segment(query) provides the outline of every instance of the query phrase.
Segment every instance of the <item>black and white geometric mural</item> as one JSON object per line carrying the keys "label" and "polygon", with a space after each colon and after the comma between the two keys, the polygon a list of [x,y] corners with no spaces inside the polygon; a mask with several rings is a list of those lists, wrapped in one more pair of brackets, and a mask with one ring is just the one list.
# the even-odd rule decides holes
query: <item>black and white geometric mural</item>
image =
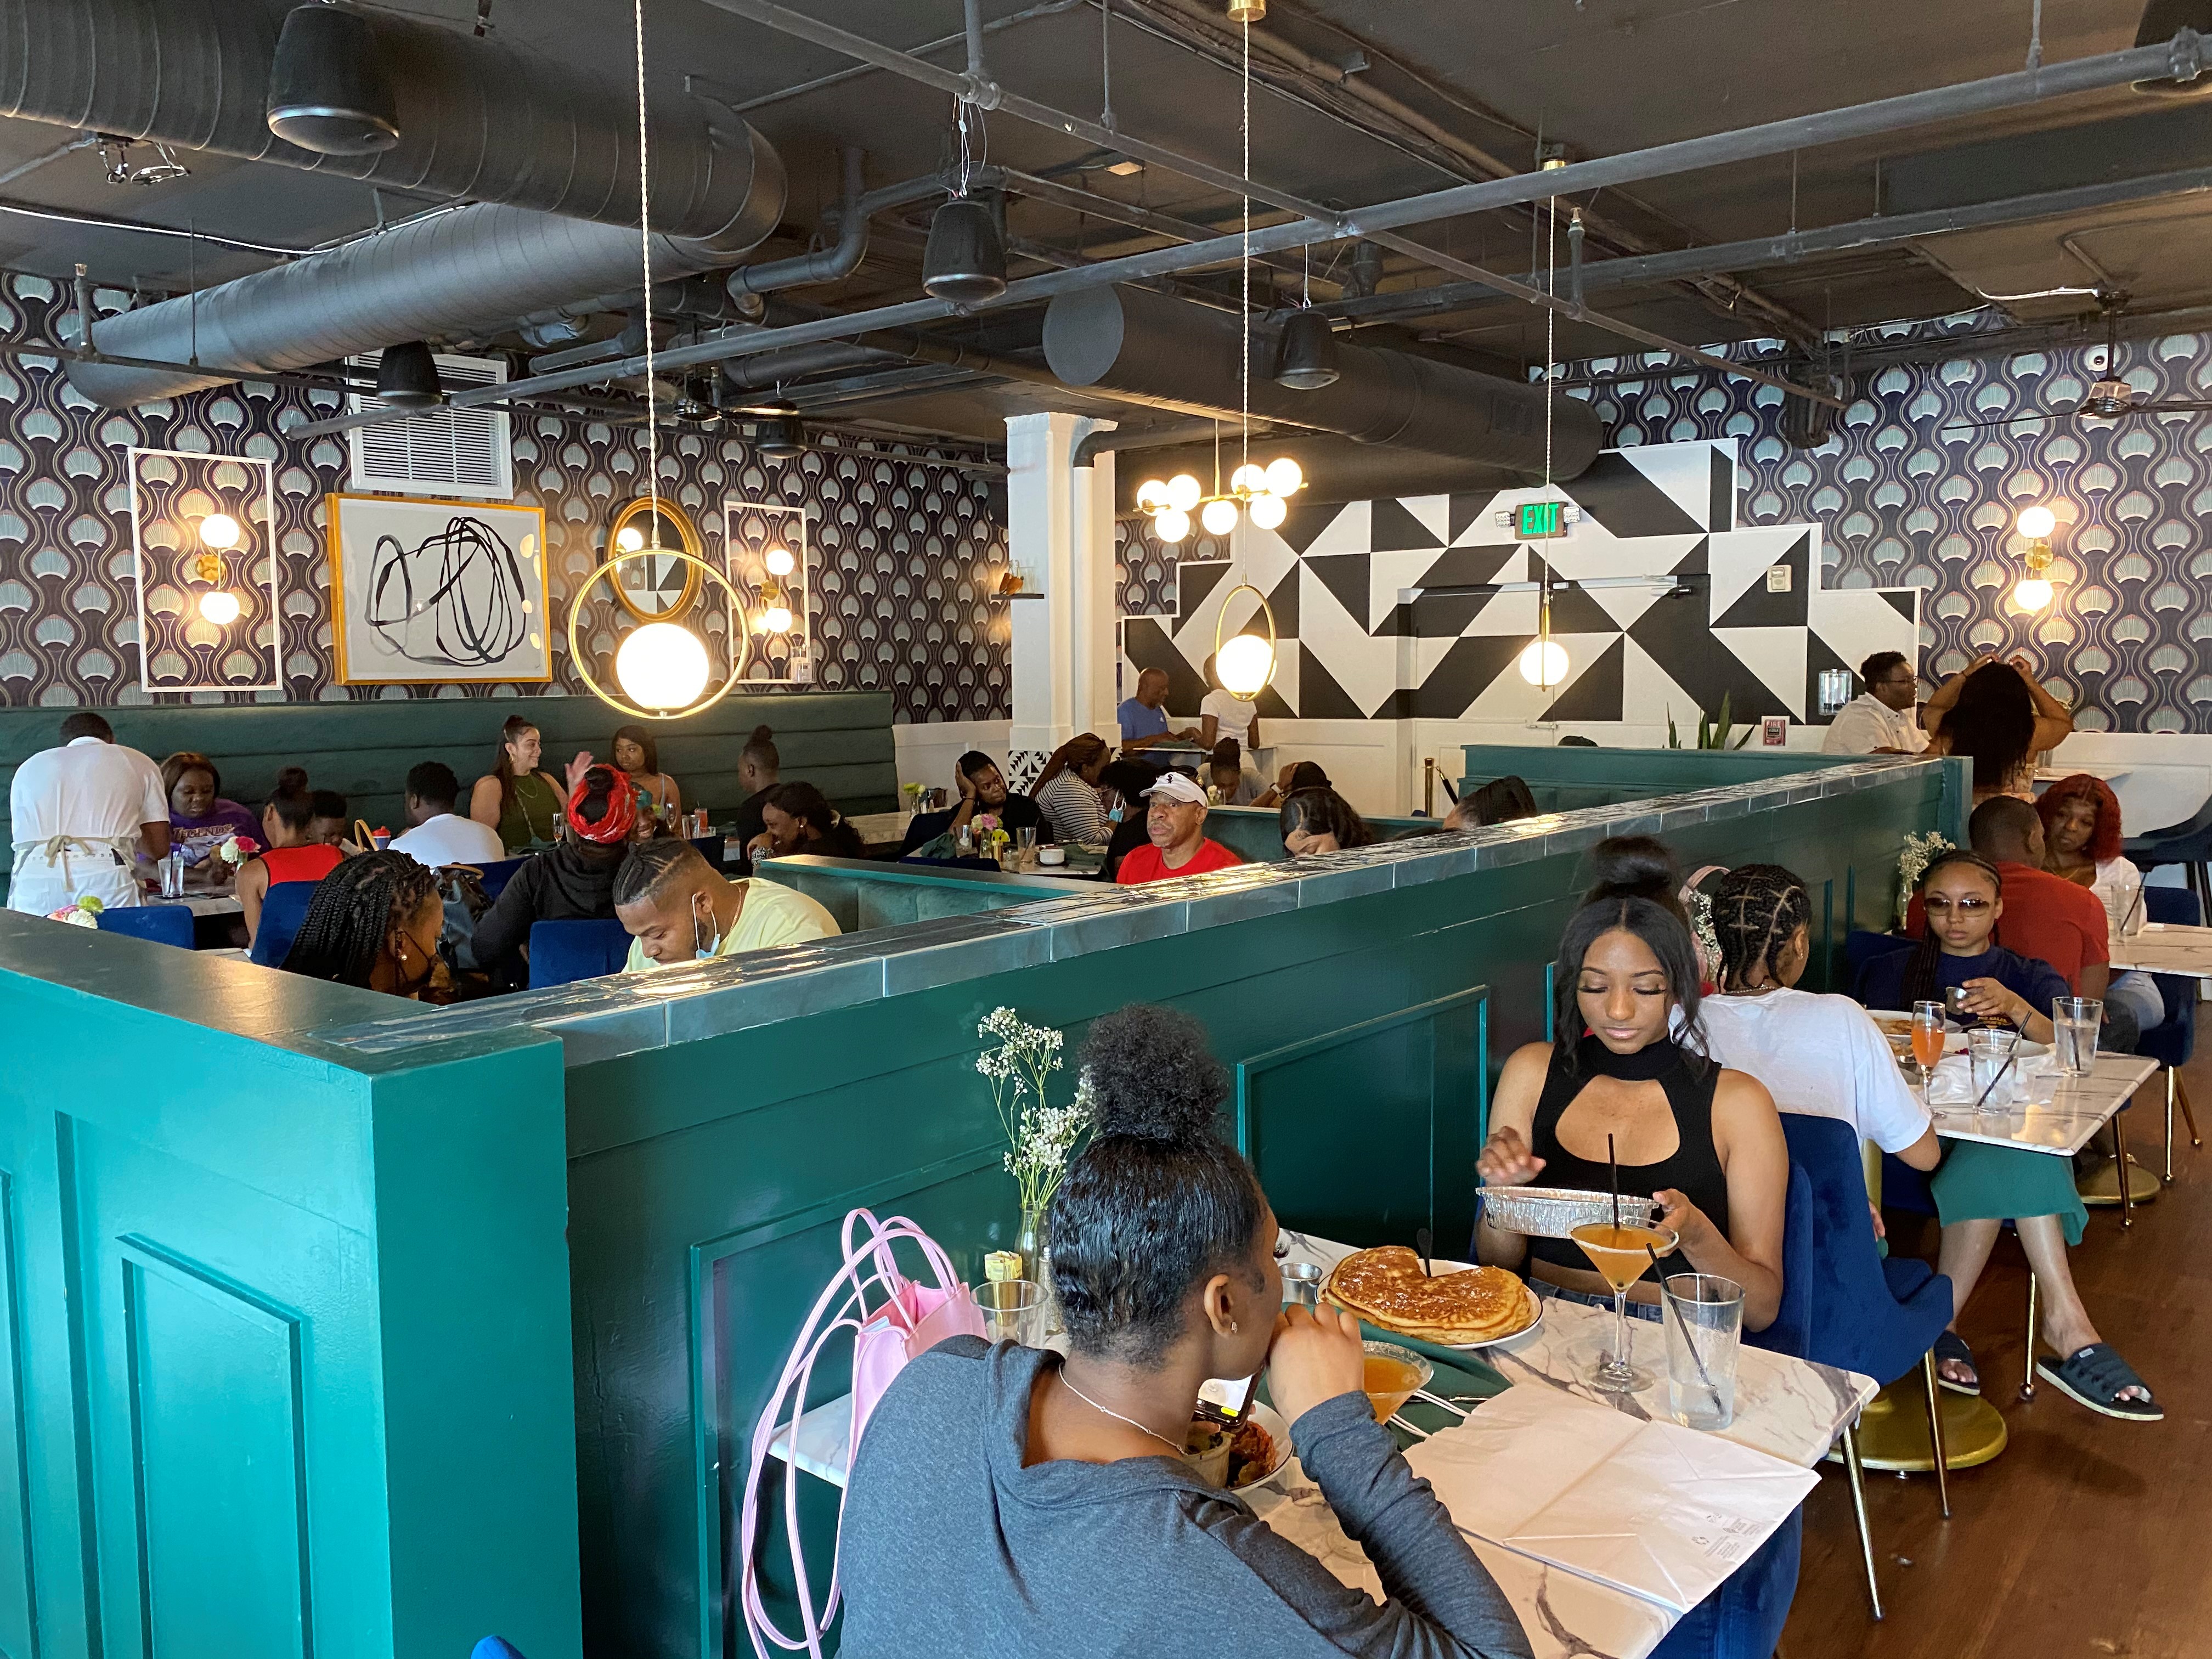
{"label": "black and white geometric mural", "polygon": [[[1686,731],[1727,696],[1735,720],[1778,714],[1818,725],[1817,681],[1822,670],[1855,665],[1876,649],[1917,650],[1919,589],[1823,588],[1820,526],[1808,524],[1736,527],[1737,445],[1732,437],[1606,452],[1583,476],[1557,489],[1581,512],[1563,538],[1517,542],[1510,509],[1546,495],[1534,489],[1295,507],[1278,532],[1239,526],[1228,556],[1178,562],[1175,614],[1123,618],[1124,684],[1150,666],[1169,672],[1170,710],[1194,709],[1210,684],[1208,660],[1227,601],[1226,634],[1242,629],[1259,608],[1243,584],[1266,594],[1281,647],[1277,673],[1260,707],[1277,718],[1656,723],[1672,718]],[[1553,583],[1552,635],[1569,657],[1565,679],[1547,690],[1527,683],[1516,663],[1538,631],[1538,593],[1437,591],[1541,580],[1547,568]]]}

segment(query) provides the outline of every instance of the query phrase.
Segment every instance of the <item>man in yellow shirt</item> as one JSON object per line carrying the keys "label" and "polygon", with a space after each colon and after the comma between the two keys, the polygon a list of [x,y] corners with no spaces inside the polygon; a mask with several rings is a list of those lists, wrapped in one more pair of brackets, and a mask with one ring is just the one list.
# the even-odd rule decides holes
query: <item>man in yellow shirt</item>
{"label": "man in yellow shirt", "polygon": [[623,971],[637,971],[838,935],[841,931],[833,916],[814,899],[757,877],[731,883],[715,872],[690,842],[668,838],[634,845],[617,874],[613,890],[616,915],[634,939]]}

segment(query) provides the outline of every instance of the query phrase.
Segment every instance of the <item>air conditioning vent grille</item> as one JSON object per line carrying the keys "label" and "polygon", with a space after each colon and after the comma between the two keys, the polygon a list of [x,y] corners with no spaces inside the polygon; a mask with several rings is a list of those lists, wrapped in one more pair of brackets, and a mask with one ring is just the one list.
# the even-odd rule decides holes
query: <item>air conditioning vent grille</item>
{"label": "air conditioning vent grille", "polygon": [[[351,488],[362,491],[457,495],[461,497],[510,500],[514,495],[510,416],[503,410],[478,406],[458,409],[441,407],[405,418],[356,428],[350,433]],[[447,390],[505,382],[507,369],[501,361],[440,355],[434,359]],[[350,403],[356,412],[386,406],[375,397],[355,395]],[[353,367],[373,375],[380,357],[374,355],[349,360]]]}

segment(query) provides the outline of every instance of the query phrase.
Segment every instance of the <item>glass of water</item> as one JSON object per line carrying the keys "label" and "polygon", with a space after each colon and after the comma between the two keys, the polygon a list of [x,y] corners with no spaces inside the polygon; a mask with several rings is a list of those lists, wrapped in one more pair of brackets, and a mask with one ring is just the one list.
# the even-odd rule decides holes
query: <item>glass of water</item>
{"label": "glass of water", "polygon": [[1709,1274],[1677,1274],[1664,1280],[1669,1413],[1678,1423],[1693,1429],[1714,1431],[1728,1428],[1733,1420],[1734,1396],[1744,1305],[1744,1289],[1732,1279]]}
{"label": "glass of water", "polygon": [[2016,1032],[1999,1027],[1979,1027],[1968,1032],[1971,1082],[1976,1106],[1983,1105],[1987,1096],[1986,1105],[2001,1110],[2010,1103],[2010,1091],[2005,1084],[1991,1089],[2011,1060],[2019,1038]]}
{"label": "glass of water", "polygon": [[2052,1017],[2056,1054],[2062,1073],[2073,1077],[2085,1076],[2092,1070],[2097,1053],[2104,1005],[2099,1000],[2074,997],[2054,998]]}
{"label": "glass of water", "polygon": [[1045,1334],[1043,1294],[1039,1284],[1025,1279],[987,1282],[973,1287],[974,1298],[983,1316],[985,1339],[994,1343],[1007,1340],[1024,1346],[1041,1346]]}

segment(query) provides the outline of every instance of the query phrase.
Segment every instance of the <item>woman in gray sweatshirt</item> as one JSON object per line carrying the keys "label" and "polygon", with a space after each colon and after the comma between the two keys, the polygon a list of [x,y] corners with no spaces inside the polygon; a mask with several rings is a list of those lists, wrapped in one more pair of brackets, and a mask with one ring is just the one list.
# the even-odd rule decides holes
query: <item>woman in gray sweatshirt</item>
{"label": "woman in gray sweatshirt", "polygon": [[[1282,1307],[1274,1217],[1248,1163],[1214,1133],[1227,1079],[1196,1020],[1167,1010],[1136,1006],[1096,1021],[1081,1061],[1097,1103],[1094,1138],[1073,1163],[1048,1214],[1050,1260],[1073,1352],[1069,1355],[953,1338],[907,1366],[872,1415],[852,1468],[842,1528],[845,1659],[959,1655],[964,1659],[1163,1659],[1200,1653],[1267,1659],[1528,1659],[1529,1645],[1509,1603],[1369,1408],[1356,1319]],[[1212,1487],[1178,1457],[1204,1380],[1254,1376],[1263,1367],[1303,1467],[1373,1563],[1390,1599],[1379,1605],[1273,1531],[1236,1495]]]}

